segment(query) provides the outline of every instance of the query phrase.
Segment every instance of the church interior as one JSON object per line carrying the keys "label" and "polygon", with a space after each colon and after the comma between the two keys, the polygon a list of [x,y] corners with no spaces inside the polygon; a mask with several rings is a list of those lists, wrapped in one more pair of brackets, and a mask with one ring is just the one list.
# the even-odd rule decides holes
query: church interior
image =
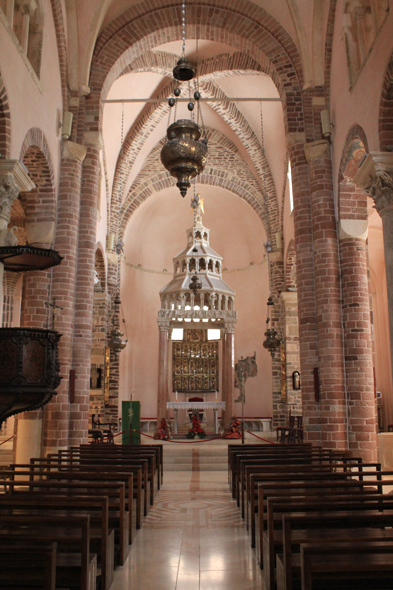
{"label": "church interior", "polygon": [[[0,481],[0,564],[11,569],[4,588],[191,590],[325,588],[393,588],[393,566],[389,495],[393,466],[393,0],[21,0],[0,0]],[[303,538],[289,570],[284,544],[269,540],[268,514],[275,504],[264,496],[262,469],[273,471],[273,455],[277,472],[287,467],[287,503],[295,480],[307,496],[304,462],[316,473],[309,503],[317,512],[317,469],[334,471],[325,503],[344,502],[344,480],[351,490],[351,511],[359,508],[353,495],[371,493],[386,503],[386,513],[341,522],[342,547],[324,557],[342,565],[342,580],[318,570],[316,545],[330,541],[326,522]],[[61,537],[47,547],[52,534],[37,507],[28,511],[28,492],[39,495],[49,514],[71,498],[71,489],[80,505],[78,527],[97,527],[97,513],[81,505],[86,495],[99,512],[103,496],[129,515],[96,551],[91,532],[91,563],[86,555],[62,577],[61,559],[69,559]],[[25,527],[31,526],[30,539],[10,517],[19,493]],[[67,465],[67,484],[60,477],[60,461]],[[48,482],[52,463],[60,481]],[[386,485],[375,484],[375,470],[381,472]],[[373,475],[359,476],[361,463]],[[375,499],[364,496],[371,514]],[[81,477],[83,460],[92,470]],[[359,554],[366,565],[359,578]]]}

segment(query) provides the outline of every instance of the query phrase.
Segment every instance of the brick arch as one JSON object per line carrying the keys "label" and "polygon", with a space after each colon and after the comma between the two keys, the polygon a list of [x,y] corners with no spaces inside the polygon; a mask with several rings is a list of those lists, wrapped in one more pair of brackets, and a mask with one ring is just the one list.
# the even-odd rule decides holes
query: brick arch
{"label": "brick arch", "polygon": [[379,116],[379,130],[380,150],[385,151],[393,149],[393,53],[386,70],[381,98]]}
{"label": "brick arch", "polygon": [[68,102],[68,66],[67,45],[63,11],[62,9],[61,0],[51,0],[51,6],[55,29],[59,60],[61,81],[62,92],[63,110],[67,110]]}
{"label": "brick arch", "polygon": [[295,241],[296,240],[292,239],[289,244],[287,249],[285,271],[285,291],[296,289],[297,286],[291,275],[293,269],[296,264],[296,252]]}
{"label": "brick arch", "polygon": [[368,144],[366,135],[362,127],[355,125],[349,131],[343,151],[339,167],[338,192],[338,199],[339,219],[367,220],[367,196],[360,187],[354,184],[353,179],[358,169],[359,164],[364,156],[368,151]]}
{"label": "brick arch", "polygon": [[100,280],[101,289],[104,293],[106,290],[106,269],[104,256],[103,251],[101,245],[98,245],[95,255],[95,270]]}
{"label": "brick arch", "polygon": [[[212,156],[209,160],[203,173],[198,176],[197,183],[208,184],[227,188],[242,197],[255,209],[262,220],[266,230],[266,224],[267,213],[261,188],[253,175],[245,164],[233,143],[218,131],[208,129],[209,144],[212,148]],[[160,164],[160,151],[166,140],[162,139],[153,149],[147,158],[146,162],[130,188],[127,196],[122,206],[122,226],[124,230],[132,213],[147,197],[163,188],[170,188],[174,186],[175,180]]]}
{"label": "brick arch", "polygon": [[29,130],[23,142],[20,154],[20,160],[22,160],[29,172],[29,174],[36,187],[35,189],[27,193],[21,193],[21,199],[26,216],[26,222],[56,222],[56,198],[53,167],[50,153],[47,141],[42,131],[38,128],[34,128]]}
{"label": "brick arch", "polygon": [[11,118],[10,111],[6,89],[2,77],[0,72],[0,157],[9,159],[10,155],[11,126]]}
{"label": "brick arch", "polygon": [[[238,50],[251,55],[272,78],[282,96],[286,95],[288,113],[298,113],[297,107],[301,98],[301,89],[304,83],[300,56],[290,36],[274,18],[263,9],[250,2],[243,0],[235,0],[229,9],[225,0],[219,0],[214,8],[203,2],[187,7],[187,17],[188,35],[192,36],[198,26],[198,39],[211,39],[234,46]],[[142,2],[126,11],[107,26],[97,41],[92,61],[90,83],[92,91],[86,102],[88,111],[100,111],[100,99],[106,95],[113,83],[130,62],[153,47],[166,42],[181,39],[180,14],[181,7],[171,5],[163,6],[161,0],[153,0],[148,3]],[[303,112],[300,112],[296,117],[286,118],[287,131],[305,131]],[[88,130],[97,130],[97,120],[88,125]],[[220,23],[214,27],[213,22]]]}
{"label": "brick arch", "polygon": [[[266,188],[268,208],[268,214],[265,220],[266,228],[269,235],[279,231],[279,214],[278,205],[274,182],[271,174],[268,162],[261,148],[260,142],[244,116],[233,103],[226,103],[212,103],[211,106],[236,134],[242,142],[261,180],[266,174]],[[167,113],[167,105],[160,104],[156,106],[150,104],[145,108],[141,117],[137,120],[128,133],[124,142],[122,152],[122,160],[118,164],[113,185],[111,204],[110,226],[113,233],[117,225],[119,194],[123,191],[126,179],[134,164],[136,158],[152,125],[157,125]],[[205,97],[210,96],[226,98],[225,94],[214,83],[207,80],[201,82],[201,91]],[[163,97],[168,96],[170,84],[160,92]],[[232,150],[238,151],[230,141]]]}

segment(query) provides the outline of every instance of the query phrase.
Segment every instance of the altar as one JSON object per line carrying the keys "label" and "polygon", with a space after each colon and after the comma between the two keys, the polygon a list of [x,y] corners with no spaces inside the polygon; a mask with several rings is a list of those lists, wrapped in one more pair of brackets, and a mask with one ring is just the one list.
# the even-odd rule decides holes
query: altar
{"label": "altar", "polygon": [[178,430],[178,409],[189,410],[206,410],[213,409],[214,413],[214,433],[218,434],[219,430],[218,419],[218,409],[225,410],[225,402],[221,401],[208,402],[194,401],[188,401],[184,402],[175,401],[166,403],[167,409],[174,409],[174,434],[177,434]]}

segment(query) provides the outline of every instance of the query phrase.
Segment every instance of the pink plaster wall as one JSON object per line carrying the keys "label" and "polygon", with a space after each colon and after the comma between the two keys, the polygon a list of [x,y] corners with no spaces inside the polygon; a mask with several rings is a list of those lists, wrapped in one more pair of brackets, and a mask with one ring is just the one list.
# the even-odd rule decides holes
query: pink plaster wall
{"label": "pink plaster wall", "polygon": [[[141,399],[143,416],[156,416],[157,375],[158,371],[158,330],[156,318],[159,307],[159,291],[172,277],[172,258],[186,246],[186,229],[192,226],[193,220],[188,197],[182,200],[175,188],[152,196],[136,210],[128,226],[125,237],[125,261],[123,261],[122,298],[129,338],[129,343],[121,356],[120,371],[120,400],[129,398],[131,391],[135,392],[133,399]],[[268,292],[267,265],[263,262],[265,236],[261,220],[246,203],[224,189],[197,187],[205,198],[204,224],[211,230],[211,247],[224,257],[223,267],[228,269],[223,278],[237,293],[235,305],[239,316],[235,339],[235,359],[257,352],[258,376],[247,382],[245,415],[272,415],[271,358],[262,346],[266,315],[266,303]],[[144,270],[133,268],[129,265],[141,265]],[[162,273],[165,268],[170,273]]]}

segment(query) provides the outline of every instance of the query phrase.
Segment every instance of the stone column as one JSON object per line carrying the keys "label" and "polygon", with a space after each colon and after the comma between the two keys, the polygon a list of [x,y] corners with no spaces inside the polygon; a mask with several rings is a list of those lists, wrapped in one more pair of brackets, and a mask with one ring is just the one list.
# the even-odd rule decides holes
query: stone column
{"label": "stone column", "polygon": [[340,262],[342,281],[342,307],[344,331],[345,361],[345,370],[348,405],[349,448],[356,456],[361,455],[365,461],[377,461],[377,439],[374,391],[373,358],[370,315],[370,304],[368,284],[366,242],[368,221],[348,219],[341,219],[339,226],[340,252]]}
{"label": "stone column", "polygon": [[29,32],[30,26],[30,20],[34,13],[37,8],[37,4],[35,0],[18,0],[18,8],[22,15],[22,25],[20,43],[26,55],[28,51]]}
{"label": "stone column", "polygon": [[72,367],[72,356],[76,282],[79,212],[81,186],[82,164],[86,155],[86,147],[66,140],[62,147],[61,166],[57,207],[57,222],[55,243],[54,247],[63,257],[62,263],[53,269],[52,282],[52,297],[56,299],[56,303],[63,309],[57,313],[55,329],[62,334],[58,349],[62,380],[57,390],[57,394],[47,405],[44,410],[44,445],[46,453],[55,452],[60,448],[66,448],[68,444],[70,407],[69,398],[69,378]]}
{"label": "stone column", "polygon": [[[360,168],[354,178],[354,182],[367,194],[373,199],[375,207],[382,219],[383,231],[385,265],[387,285],[390,343],[391,369],[393,373],[393,153],[387,152],[370,152]],[[387,423],[393,423],[393,399],[387,396],[384,401]]]}
{"label": "stone column", "polygon": [[343,337],[341,321],[340,274],[334,200],[332,172],[329,143],[323,140],[305,145],[305,153],[309,166],[311,197],[312,225],[315,277],[315,294],[317,317],[319,363],[321,429],[321,442],[324,447],[338,449],[347,448],[347,429],[345,387],[343,357]]}
{"label": "stone column", "polygon": [[169,337],[170,323],[168,320],[158,319],[159,337],[158,373],[157,413],[157,428],[159,427],[162,419],[164,418],[168,418],[168,413],[166,405],[169,400],[168,379],[169,346]]}
{"label": "stone column", "polygon": [[222,399],[225,403],[225,409],[222,413],[222,418],[221,427],[225,429],[229,428],[231,420],[234,415],[233,402],[234,374],[235,356],[235,327],[231,325],[229,326],[225,325],[224,329],[221,330],[222,338]]}
{"label": "stone column", "polygon": [[292,415],[302,415],[302,394],[301,390],[293,390],[292,374],[295,370],[300,372],[299,329],[298,314],[298,302],[297,293],[287,291],[280,294],[284,324],[284,330],[286,369],[286,379],[287,383],[286,400],[287,408],[286,423],[288,423],[289,409]]}
{"label": "stone column", "polygon": [[86,156],[83,162],[81,195],[80,200],[77,270],[75,297],[75,313],[73,343],[73,367],[75,371],[75,397],[70,409],[70,424],[69,445],[78,445],[87,441],[89,412],[90,378],[94,289],[94,275],[96,240],[97,204],[99,188],[100,151],[102,147],[102,141],[100,132],[85,132],[84,143],[86,147]]}
{"label": "stone column", "polygon": [[304,150],[305,135],[301,133],[287,135],[287,144],[291,163],[294,207],[294,223],[296,252],[299,334],[300,361],[302,384],[302,399],[305,439],[316,444],[321,444],[320,426],[320,411],[319,404],[315,401],[314,382],[314,368],[318,367],[318,346],[317,323],[314,277],[314,263],[311,216],[309,172]]}

